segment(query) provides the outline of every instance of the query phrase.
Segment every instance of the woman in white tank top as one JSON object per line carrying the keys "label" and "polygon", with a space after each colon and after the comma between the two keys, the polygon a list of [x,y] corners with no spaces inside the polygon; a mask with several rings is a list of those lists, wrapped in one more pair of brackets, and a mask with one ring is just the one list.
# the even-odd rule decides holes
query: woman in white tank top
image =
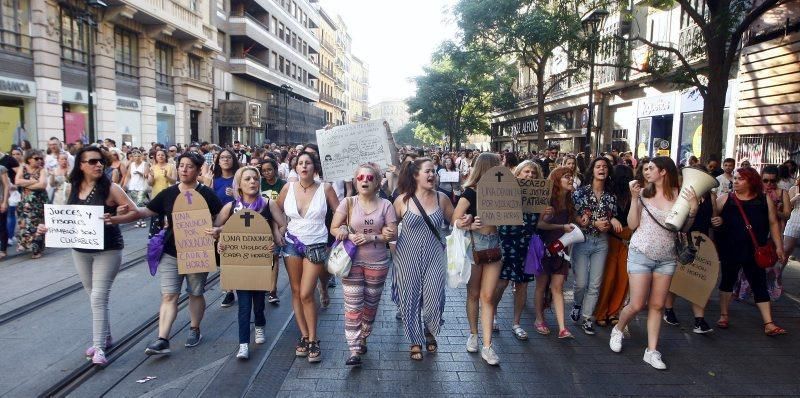
{"label": "woman in white tank top", "polygon": [[315,181],[314,176],[322,170],[319,159],[311,153],[305,152],[298,156],[296,171],[298,175],[298,181],[289,183],[283,187],[277,201],[278,206],[282,208],[289,219],[286,233],[285,262],[292,292],[292,303],[296,321],[301,332],[301,336],[295,352],[297,356],[306,357],[313,363],[321,361],[319,342],[317,335],[317,310],[314,295],[315,289],[327,257],[328,226],[326,222],[327,208],[335,209],[339,203],[336,193],[329,184]]}
{"label": "woman in white tank top", "polygon": [[[128,173],[123,179],[122,184],[123,188],[127,188],[127,192],[136,205],[140,207],[146,206],[149,200],[147,193],[148,184],[147,183],[147,176],[149,173],[149,167],[148,163],[144,161],[142,154],[139,150],[132,150],[133,159],[128,168]],[[137,227],[144,227],[148,224],[143,220],[139,220],[135,223]]]}

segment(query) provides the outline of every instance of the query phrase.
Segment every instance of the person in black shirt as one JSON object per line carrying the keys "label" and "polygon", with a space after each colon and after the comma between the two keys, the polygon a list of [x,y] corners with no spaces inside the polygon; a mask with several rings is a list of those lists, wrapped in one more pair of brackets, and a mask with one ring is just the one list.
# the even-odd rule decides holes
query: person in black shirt
{"label": "person in black shirt", "polygon": [[[194,152],[187,152],[177,157],[177,165],[179,184],[168,187],[162,191],[144,208],[138,208],[139,218],[149,218],[155,216],[166,219],[166,231],[163,254],[158,269],[161,282],[162,301],[160,311],[158,339],[149,345],[145,351],[147,355],[165,354],[170,353],[169,340],[170,330],[178,312],[177,303],[184,277],[187,281],[187,292],[189,296],[189,309],[191,321],[190,329],[185,346],[192,347],[198,345],[202,337],[199,327],[206,307],[203,294],[208,273],[178,274],[177,253],[173,231],[172,211],[176,199],[182,192],[195,190],[206,200],[212,219],[221,211],[222,204],[212,189],[199,183],[197,179],[205,160],[202,155]],[[213,236],[213,228],[209,227],[206,233]]]}

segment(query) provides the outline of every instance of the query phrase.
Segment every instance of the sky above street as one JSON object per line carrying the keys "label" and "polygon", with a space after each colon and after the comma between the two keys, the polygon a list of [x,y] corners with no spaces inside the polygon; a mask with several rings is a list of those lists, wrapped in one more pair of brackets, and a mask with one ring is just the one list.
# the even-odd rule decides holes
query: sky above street
{"label": "sky above street", "polygon": [[455,37],[456,27],[450,10],[457,0],[320,0],[321,7],[330,15],[340,14],[347,25],[352,41],[352,53],[369,65],[370,73],[369,105],[386,100],[404,99],[414,95],[415,85],[409,79],[422,74],[422,67],[429,63],[431,54],[442,41]]}

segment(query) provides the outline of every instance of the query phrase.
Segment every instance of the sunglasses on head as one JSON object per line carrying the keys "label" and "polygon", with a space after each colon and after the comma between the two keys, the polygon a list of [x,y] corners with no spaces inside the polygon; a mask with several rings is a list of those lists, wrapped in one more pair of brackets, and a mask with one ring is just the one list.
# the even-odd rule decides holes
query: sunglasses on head
{"label": "sunglasses on head", "polygon": [[84,160],[86,161],[81,161],[81,163],[87,163],[92,166],[94,166],[98,164],[105,165],[106,163],[107,162],[103,159],[97,158],[92,158],[94,159]]}
{"label": "sunglasses on head", "polygon": [[370,182],[374,181],[374,176],[371,174],[367,175],[358,175],[357,178],[358,181],[365,181],[365,180]]}

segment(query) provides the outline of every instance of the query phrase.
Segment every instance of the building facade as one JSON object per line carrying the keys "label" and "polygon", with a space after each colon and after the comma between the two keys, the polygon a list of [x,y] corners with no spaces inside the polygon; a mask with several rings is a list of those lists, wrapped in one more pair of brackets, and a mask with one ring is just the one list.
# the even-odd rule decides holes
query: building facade
{"label": "building facade", "polygon": [[369,107],[369,112],[372,119],[383,119],[388,122],[392,131],[397,132],[410,122],[410,116],[407,103],[403,100],[392,100],[390,101],[383,101]]}
{"label": "building facade", "polygon": [[320,72],[319,99],[317,106],[325,112],[325,120],[326,124],[335,125],[342,124],[342,112],[344,109],[341,98],[343,90],[336,85],[336,77],[334,73],[334,65],[336,61],[336,22],[321,7],[317,9],[320,16],[320,27],[317,31],[321,49],[319,59],[318,58]]}
{"label": "building facade", "polygon": [[93,60],[95,139],[111,138],[117,142],[140,146],[155,142],[186,142],[211,138],[212,106],[212,67],[209,60],[220,50],[210,17],[210,5],[202,0],[191,1],[171,0],[148,2],[122,0],[103,10],[87,10],[86,2],[41,0],[7,0],[2,3],[0,23],[0,61],[4,66],[0,71],[0,146],[4,150],[13,142],[28,139],[34,146],[43,147],[50,136],[72,142],[89,139],[87,69],[89,57]]}
{"label": "building facade", "polygon": [[368,65],[352,54],[351,59],[352,60],[349,78],[350,82],[350,123],[356,123],[370,120],[368,93],[369,89],[369,83],[368,79],[369,73]]}

